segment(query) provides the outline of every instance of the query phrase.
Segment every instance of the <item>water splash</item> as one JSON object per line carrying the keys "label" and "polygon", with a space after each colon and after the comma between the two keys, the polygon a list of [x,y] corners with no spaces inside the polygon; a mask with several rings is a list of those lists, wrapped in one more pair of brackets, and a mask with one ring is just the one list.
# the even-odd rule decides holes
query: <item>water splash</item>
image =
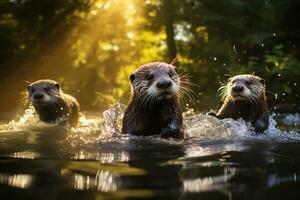
{"label": "water splash", "polygon": [[[251,124],[240,119],[241,120],[226,119],[220,120],[212,116],[201,114],[197,114],[193,111],[184,113],[184,123],[185,139],[184,141],[180,141],[172,139],[162,139],[158,136],[149,137],[135,136],[128,136],[120,134],[122,125],[122,121],[125,105],[117,102],[115,105],[102,113],[103,114],[86,112],[82,113],[79,122],[79,126],[75,128],[67,128],[67,138],[73,146],[82,146],[90,144],[95,145],[101,143],[114,142],[117,144],[125,143],[129,138],[132,139],[150,140],[162,143],[174,143],[199,140],[218,140],[237,141],[241,140],[254,139],[274,141],[300,141],[300,136],[298,130],[286,131],[276,128],[277,124],[273,117],[270,118],[270,128],[262,134],[256,134]],[[0,125],[0,132],[10,132],[25,131],[29,132],[36,131],[43,131],[47,129],[53,130],[53,127],[58,127],[57,124],[47,124],[39,121],[37,114],[35,112],[33,107],[29,107],[18,120],[12,120],[6,124]],[[282,121],[287,125],[298,123],[300,124],[300,118],[299,114],[289,114],[284,117]]]}
{"label": "water splash", "polygon": [[262,134],[257,135],[256,138],[256,139],[260,139],[265,140],[271,142],[287,142],[300,141],[300,134],[298,131],[294,130],[289,130],[291,131],[286,130],[282,130],[278,128],[277,127],[277,123],[272,116],[270,119],[269,126],[268,130],[267,130]]}
{"label": "water splash", "polygon": [[31,106],[25,110],[23,115],[17,120],[12,120],[8,123],[6,124],[2,124],[0,127],[0,132],[17,131],[24,129],[24,128],[34,124],[39,123],[39,120],[37,114],[36,114],[34,109],[33,106]]}
{"label": "water splash", "polygon": [[122,120],[125,108],[125,105],[118,102],[113,106],[113,107],[103,112],[102,135],[106,136],[111,135],[120,134],[121,132]]}
{"label": "water splash", "polygon": [[188,137],[195,138],[209,139],[216,138],[221,138],[225,139],[226,138],[230,138],[238,136],[247,136],[252,135],[254,134],[253,129],[250,124],[242,120],[225,119],[221,120],[220,120],[215,117],[203,114],[197,114],[185,118],[185,131],[188,136]]}
{"label": "water splash", "polygon": [[295,113],[293,114],[288,114],[284,115],[283,120],[282,118],[282,122],[283,124],[288,126],[293,125],[295,126],[300,125],[300,115],[299,113]]}
{"label": "water splash", "polygon": [[[236,140],[247,140],[252,139],[270,141],[282,142],[293,141],[300,141],[300,133],[294,130],[292,131],[287,131],[277,128],[277,123],[274,119],[274,115],[270,117],[269,128],[263,133],[258,134],[254,132],[254,129],[251,124],[241,119],[237,120],[229,119],[218,120],[218,119],[214,117],[200,114],[190,117],[189,119],[185,119],[186,127],[187,127],[186,132],[188,135],[190,137],[206,139],[213,139]],[[293,118],[293,120],[298,119],[294,114],[293,117],[289,115],[290,118]]]}
{"label": "water splash", "polygon": [[92,115],[87,114],[89,113],[81,113],[81,114],[78,125],[75,129],[74,127],[69,130],[67,139],[71,144],[74,148],[75,147],[87,145],[94,144],[97,139],[98,135],[101,134],[101,128],[102,118],[100,113],[95,113]]}

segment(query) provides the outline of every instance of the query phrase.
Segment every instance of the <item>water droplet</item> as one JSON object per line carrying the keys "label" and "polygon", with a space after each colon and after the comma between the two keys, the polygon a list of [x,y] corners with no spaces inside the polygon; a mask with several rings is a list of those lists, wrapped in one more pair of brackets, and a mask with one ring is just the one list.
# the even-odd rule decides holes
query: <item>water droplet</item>
{"label": "water droplet", "polygon": [[281,74],[278,74],[278,77],[281,77]]}
{"label": "water droplet", "polygon": [[226,63],[223,63],[223,66],[226,66]]}
{"label": "water droplet", "polygon": [[275,100],[278,100],[278,95],[279,94],[275,93]]}
{"label": "water droplet", "polygon": [[275,37],[276,37],[276,33],[271,34]]}
{"label": "water droplet", "polygon": [[217,57],[213,57],[213,60],[216,61],[217,61]]}
{"label": "water droplet", "polygon": [[261,45],[261,47],[264,47],[265,46],[263,42]]}
{"label": "water droplet", "polygon": [[238,54],[237,50],[235,45],[233,45],[233,51],[236,53],[234,54]]}
{"label": "water droplet", "polygon": [[294,83],[294,86],[297,86],[297,83]]}

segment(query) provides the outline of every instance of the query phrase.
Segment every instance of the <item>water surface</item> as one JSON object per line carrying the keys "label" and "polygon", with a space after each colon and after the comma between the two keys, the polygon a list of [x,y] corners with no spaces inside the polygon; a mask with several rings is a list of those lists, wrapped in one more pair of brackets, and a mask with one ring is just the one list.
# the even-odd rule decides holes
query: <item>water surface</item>
{"label": "water surface", "polygon": [[157,136],[146,137],[126,136],[119,134],[122,115],[122,106],[118,105],[102,113],[87,112],[82,115],[79,128],[74,129],[45,124],[38,121],[32,109],[28,109],[22,117],[7,121],[1,121],[0,130],[0,189],[1,199],[134,199],[208,199],[212,200],[225,199],[300,199],[300,134],[298,125],[300,121],[298,114],[274,117],[281,123],[277,126],[275,120],[271,119],[271,127],[264,134],[258,135],[253,132],[250,125],[241,120],[235,121],[228,119],[220,121],[213,117],[200,114],[190,114],[185,116],[185,128],[186,136],[185,140],[167,139],[161,139]]}

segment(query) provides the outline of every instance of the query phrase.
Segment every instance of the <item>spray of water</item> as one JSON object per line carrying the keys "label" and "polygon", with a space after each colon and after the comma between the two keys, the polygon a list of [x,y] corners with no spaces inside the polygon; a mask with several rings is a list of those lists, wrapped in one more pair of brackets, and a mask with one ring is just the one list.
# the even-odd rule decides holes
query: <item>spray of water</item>
{"label": "spray of water", "polygon": [[[212,116],[201,114],[197,114],[189,111],[184,114],[184,122],[185,140],[180,142],[199,140],[228,140],[232,141],[254,139],[284,142],[292,140],[299,141],[300,137],[299,133],[295,130],[291,131],[285,131],[281,130],[276,127],[276,122],[271,116],[270,121],[270,127],[262,134],[256,134],[253,130],[251,124],[241,120],[226,119],[220,120]],[[76,128],[67,127],[68,131],[68,140],[74,145],[82,145],[102,143],[115,141],[116,142],[125,141],[129,138],[135,139],[144,137],[129,136],[124,136],[120,134],[122,123],[122,119],[125,107],[125,105],[117,103],[113,106],[102,113],[97,113],[92,115],[88,113],[82,113],[79,122],[79,126]],[[12,132],[23,131],[42,130],[59,126],[58,124],[50,125],[39,121],[37,114],[35,112],[33,107],[29,107],[18,120],[12,120],[6,124],[0,125],[0,132]],[[300,121],[300,116],[295,114],[286,116],[283,118],[283,122],[287,124]],[[164,140],[159,138],[159,136],[155,136],[146,138],[163,142],[168,142],[175,143],[179,140],[170,139]]]}

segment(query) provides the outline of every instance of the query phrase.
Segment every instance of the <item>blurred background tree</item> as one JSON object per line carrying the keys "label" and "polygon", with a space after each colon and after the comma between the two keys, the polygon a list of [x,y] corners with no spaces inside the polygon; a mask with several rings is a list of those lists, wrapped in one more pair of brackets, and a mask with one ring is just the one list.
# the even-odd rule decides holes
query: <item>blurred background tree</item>
{"label": "blurred background tree", "polygon": [[180,58],[178,66],[180,70],[189,75],[191,80],[200,87],[192,87],[198,96],[196,102],[190,102],[190,106],[200,109],[216,108],[220,100],[217,91],[218,87],[227,80],[229,76],[241,73],[254,73],[266,79],[268,92],[268,99],[271,107],[283,104],[294,106],[299,104],[299,95],[300,73],[299,62],[300,2],[296,0],[254,0],[250,1],[238,0],[149,0],[145,1],[139,0],[26,0],[0,0],[0,70],[0,82],[1,98],[0,111],[5,112],[22,107],[19,93],[26,89],[27,81],[32,81],[43,78],[51,78],[61,82],[64,90],[76,96],[82,104],[83,110],[97,109],[101,111],[108,107],[117,100],[126,103],[129,96],[129,83],[128,76],[138,66],[146,62],[159,61],[171,62],[176,56]]}

